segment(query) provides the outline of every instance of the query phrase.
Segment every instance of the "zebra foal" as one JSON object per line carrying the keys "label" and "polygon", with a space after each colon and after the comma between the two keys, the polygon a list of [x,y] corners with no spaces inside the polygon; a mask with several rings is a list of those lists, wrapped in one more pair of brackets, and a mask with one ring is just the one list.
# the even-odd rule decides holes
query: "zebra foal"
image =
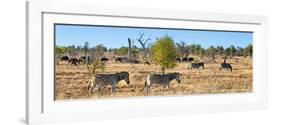
{"label": "zebra foal", "polygon": [[152,84],[158,84],[162,86],[163,86],[163,92],[164,90],[167,85],[169,89],[170,88],[169,83],[170,85],[170,81],[174,80],[174,79],[178,81],[179,84],[181,82],[180,78],[180,74],[178,73],[170,73],[168,74],[148,74],[147,78],[145,82],[145,87],[143,88],[146,88],[147,93],[152,90],[151,89]]}
{"label": "zebra foal", "polygon": [[114,74],[96,74],[93,78],[89,80],[88,85],[88,92],[92,92],[92,90],[96,87],[98,87],[98,90],[101,96],[102,94],[103,96],[102,92],[102,88],[107,85],[110,85],[111,87],[111,93],[108,95],[110,95],[116,91],[116,86],[121,80],[125,80],[125,81],[128,85],[130,82],[129,77],[129,73],[124,71],[123,72],[119,72]]}

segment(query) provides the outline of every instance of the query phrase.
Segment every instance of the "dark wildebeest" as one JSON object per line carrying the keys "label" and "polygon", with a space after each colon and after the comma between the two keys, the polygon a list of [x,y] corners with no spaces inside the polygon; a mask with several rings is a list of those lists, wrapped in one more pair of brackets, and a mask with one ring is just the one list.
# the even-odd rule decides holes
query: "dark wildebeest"
{"label": "dark wildebeest", "polygon": [[193,69],[194,68],[199,69],[201,66],[204,70],[204,63],[202,62],[198,62],[200,63],[191,63],[191,65],[187,68],[189,69]]}
{"label": "dark wildebeest", "polygon": [[128,62],[128,58],[126,57],[117,57],[115,60],[115,62],[120,62],[120,63],[124,62]]}
{"label": "dark wildebeest", "polygon": [[186,60],[189,62],[195,61],[194,60],[194,58],[192,57],[190,57]]}
{"label": "dark wildebeest", "polygon": [[86,56],[81,56],[79,59],[79,63],[82,63],[82,61],[85,65],[86,61]]}
{"label": "dark wildebeest", "polygon": [[100,59],[101,62],[105,62],[109,61],[109,59],[104,57]]}
{"label": "dark wildebeest", "polygon": [[61,61],[67,61],[68,62],[69,61],[69,57],[67,56],[63,56],[62,58],[61,56]]}
{"label": "dark wildebeest", "polygon": [[76,58],[71,58],[69,61],[70,64],[73,65],[77,66],[79,64],[79,60]]}
{"label": "dark wildebeest", "polygon": [[184,57],[182,60],[182,62],[190,62],[194,61],[194,58],[192,57]]}
{"label": "dark wildebeest", "polygon": [[228,70],[232,72],[232,68],[231,64],[227,63],[226,62],[226,57],[225,55],[224,61],[221,65],[220,69],[219,67],[220,70],[225,69],[230,69]]}
{"label": "dark wildebeest", "polygon": [[149,61],[145,61],[145,64],[150,65],[151,65]]}
{"label": "dark wildebeest", "polygon": [[140,62],[139,60],[133,60],[132,63],[137,64],[141,63]]}
{"label": "dark wildebeest", "polygon": [[181,63],[182,62],[181,58],[177,57],[176,60],[177,62]]}
{"label": "dark wildebeest", "polygon": [[188,60],[187,56],[186,58],[185,56],[184,59],[183,57],[181,61],[183,62],[187,62]]}
{"label": "dark wildebeest", "polygon": [[117,57],[115,60],[115,62],[122,62],[122,58],[121,57]]}

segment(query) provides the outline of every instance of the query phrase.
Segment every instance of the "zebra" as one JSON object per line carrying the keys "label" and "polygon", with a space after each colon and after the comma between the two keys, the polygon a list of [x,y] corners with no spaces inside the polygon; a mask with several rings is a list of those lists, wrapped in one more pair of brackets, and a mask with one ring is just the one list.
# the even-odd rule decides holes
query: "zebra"
{"label": "zebra", "polygon": [[170,85],[170,81],[175,80],[173,79],[177,80],[178,84],[179,83],[181,82],[180,78],[180,74],[178,73],[170,73],[168,74],[148,74],[147,78],[146,79],[144,89],[146,88],[146,92],[148,93],[151,89],[151,86],[154,84],[158,84],[164,87],[163,88],[162,90],[164,91],[164,90],[167,85],[169,89],[170,88],[169,83]]}
{"label": "zebra", "polygon": [[198,70],[201,66],[204,70],[204,63],[202,62],[198,62],[200,63],[191,63],[191,65],[187,68],[190,69],[197,68]]}
{"label": "zebra", "polygon": [[225,55],[224,61],[221,65],[220,69],[219,67],[220,70],[225,69],[229,69],[230,72],[232,72],[232,67],[230,63],[226,63],[226,57]]}
{"label": "zebra", "polygon": [[110,85],[111,87],[111,93],[108,95],[110,95],[116,91],[116,86],[121,80],[125,80],[125,81],[128,85],[130,82],[129,77],[129,73],[124,71],[121,72],[120,72],[113,74],[97,74],[89,80],[87,90],[88,88],[88,92],[92,92],[92,90],[96,87],[98,87],[98,90],[101,96],[102,94],[103,96],[102,92],[102,88],[106,85]]}

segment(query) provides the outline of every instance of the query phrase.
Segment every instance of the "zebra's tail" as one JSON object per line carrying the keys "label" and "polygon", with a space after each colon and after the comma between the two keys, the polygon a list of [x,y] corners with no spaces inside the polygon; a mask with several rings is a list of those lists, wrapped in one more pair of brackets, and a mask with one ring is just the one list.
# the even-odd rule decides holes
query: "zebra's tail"
{"label": "zebra's tail", "polygon": [[144,90],[147,86],[147,81],[145,81],[144,86],[140,91],[143,92],[141,91],[145,91]]}
{"label": "zebra's tail", "polygon": [[94,84],[95,78],[96,77],[94,77],[90,79],[87,86],[87,91],[90,92],[91,92],[94,87],[95,87],[95,82]]}
{"label": "zebra's tail", "polygon": [[144,87],[139,91],[145,91],[143,90],[149,86],[147,84],[148,80],[147,82],[148,78],[149,80],[150,74],[148,74],[146,81],[145,79]]}

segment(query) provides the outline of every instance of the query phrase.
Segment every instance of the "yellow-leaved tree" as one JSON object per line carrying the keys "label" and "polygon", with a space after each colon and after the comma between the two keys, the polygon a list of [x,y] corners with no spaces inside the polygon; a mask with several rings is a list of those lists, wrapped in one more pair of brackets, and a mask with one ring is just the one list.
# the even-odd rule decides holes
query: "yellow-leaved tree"
{"label": "yellow-leaved tree", "polygon": [[155,43],[153,44],[152,49],[152,58],[156,63],[157,64],[161,66],[162,75],[163,74],[164,74],[166,69],[168,68],[172,68],[176,66],[176,48],[173,39],[167,35],[164,36],[159,38],[157,38]]}

